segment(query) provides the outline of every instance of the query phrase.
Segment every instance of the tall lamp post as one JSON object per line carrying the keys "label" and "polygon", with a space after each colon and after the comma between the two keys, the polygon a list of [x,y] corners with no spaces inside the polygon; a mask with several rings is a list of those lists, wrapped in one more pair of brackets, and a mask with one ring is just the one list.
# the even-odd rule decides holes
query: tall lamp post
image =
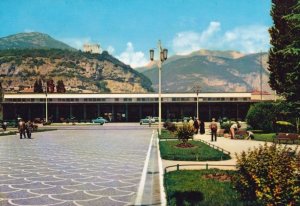
{"label": "tall lamp post", "polygon": [[46,118],[45,116],[45,121],[48,122],[48,102],[47,93],[48,87],[47,82],[46,80],[45,89],[45,112]]}
{"label": "tall lamp post", "polygon": [[198,120],[199,118],[199,100],[198,96],[200,91],[200,85],[196,84],[193,88],[194,92],[196,92],[197,96],[196,103],[197,101],[197,116],[196,114]]}
{"label": "tall lamp post", "polygon": [[[159,98],[158,97],[159,101],[159,135],[161,135],[161,75],[162,63],[166,60],[167,60],[168,51],[167,49],[163,49],[161,45],[161,41],[159,39],[158,43],[158,47],[159,57],[158,65],[159,75],[159,94],[158,92]],[[153,61],[154,59],[154,49],[151,49],[150,52],[150,60]]]}

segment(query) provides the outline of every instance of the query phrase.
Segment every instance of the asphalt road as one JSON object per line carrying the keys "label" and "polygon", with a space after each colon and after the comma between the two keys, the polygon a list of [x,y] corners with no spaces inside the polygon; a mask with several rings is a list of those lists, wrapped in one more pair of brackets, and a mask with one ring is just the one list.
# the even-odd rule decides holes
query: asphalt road
{"label": "asphalt road", "polygon": [[141,126],[137,124],[109,124],[102,126],[98,125],[88,126],[62,126],[56,131],[37,133],[33,133],[33,139],[22,139],[21,141],[17,135],[0,137],[0,206],[15,205],[54,205],[61,206],[82,205],[97,206],[132,205],[136,198],[137,191],[140,181],[152,133],[152,129],[147,126]]}

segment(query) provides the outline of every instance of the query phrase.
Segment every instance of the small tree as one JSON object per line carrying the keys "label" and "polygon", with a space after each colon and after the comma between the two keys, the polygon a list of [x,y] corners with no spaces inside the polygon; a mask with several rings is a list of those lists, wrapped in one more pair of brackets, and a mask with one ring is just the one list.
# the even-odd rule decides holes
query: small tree
{"label": "small tree", "polygon": [[41,79],[37,80],[36,80],[34,84],[34,93],[43,93],[43,88]]}
{"label": "small tree", "polygon": [[177,132],[176,133],[178,137],[178,140],[183,141],[181,142],[185,144],[189,141],[187,140],[194,137],[193,136],[195,132],[194,133],[194,128],[187,123],[184,123],[183,125],[177,128]]}
{"label": "small tree", "polygon": [[54,87],[55,89],[54,81],[52,79],[48,79],[50,80],[47,80],[47,92],[50,93],[54,93]]}
{"label": "small tree", "polygon": [[65,86],[62,80],[58,80],[57,83],[57,87],[56,85],[57,91],[57,93],[65,93],[66,91]]}

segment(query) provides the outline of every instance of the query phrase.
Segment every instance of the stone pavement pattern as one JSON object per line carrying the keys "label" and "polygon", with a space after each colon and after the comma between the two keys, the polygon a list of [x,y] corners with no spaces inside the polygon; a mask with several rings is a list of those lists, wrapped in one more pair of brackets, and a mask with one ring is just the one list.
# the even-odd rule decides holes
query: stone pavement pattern
{"label": "stone pavement pattern", "polygon": [[32,134],[34,139],[25,139],[21,140],[16,136],[8,136],[0,137],[0,206],[15,205],[48,205],[65,206],[80,205],[99,206],[106,205],[110,206],[127,205],[132,205],[135,199],[143,168],[146,155],[149,145],[152,130],[148,129],[142,129],[135,131],[125,130],[120,129],[116,131],[113,127],[102,127],[103,129],[95,127],[89,131],[86,126],[85,130],[62,130]]}

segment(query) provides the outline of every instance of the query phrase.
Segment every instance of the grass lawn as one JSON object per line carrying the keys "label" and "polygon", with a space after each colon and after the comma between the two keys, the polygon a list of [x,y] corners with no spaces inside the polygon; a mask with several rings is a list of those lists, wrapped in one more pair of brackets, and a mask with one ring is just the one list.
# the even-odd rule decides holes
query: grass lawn
{"label": "grass lawn", "polygon": [[256,205],[254,204],[247,204],[239,200],[239,196],[238,192],[234,189],[232,183],[229,181],[220,181],[215,179],[211,179],[203,177],[203,175],[212,174],[226,174],[231,176],[236,172],[232,171],[229,171],[213,169],[214,170],[186,170],[169,172],[164,175],[164,183],[167,197],[168,205],[175,206],[201,205],[206,206],[233,206]]}
{"label": "grass lawn", "polygon": [[169,131],[164,129],[164,130],[161,131],[161,135],[159,135],[159,138],[162,139],[177,139],[177,137]]}
{"label": "grass lawn", "polygon": [[257,133],[259,134],[254,133],[254,140],[261,141],[273,142],[273,138],[275,135],[275,133]]}
{"label": "grass lawn", "polygon": [[225,160],[230,159],[230,156],[222,152],[212,148],[209,146],[201,142],[197,141],[189,141],[187,142],[196,146],[192,148],[179,148],[175,146],[180,143],[182,142],[171,140],[173,141],[160,141],[160,150],[162,159],[171,160],[193,161],[212,161]]}
{"label": "grass lawn", "polygon": [[[273,136],[274,138],[276,134],[274,133],[261,133],[255,134],[254,132],[254,140],[260,141],[273,142]],[[295,143],[296,144],[300,144],[300,140],[296,140]],[[292,141],[288,141],[288,144],[292,144]],[[285,143],[285,141],[281,141],[281,143]]]}

